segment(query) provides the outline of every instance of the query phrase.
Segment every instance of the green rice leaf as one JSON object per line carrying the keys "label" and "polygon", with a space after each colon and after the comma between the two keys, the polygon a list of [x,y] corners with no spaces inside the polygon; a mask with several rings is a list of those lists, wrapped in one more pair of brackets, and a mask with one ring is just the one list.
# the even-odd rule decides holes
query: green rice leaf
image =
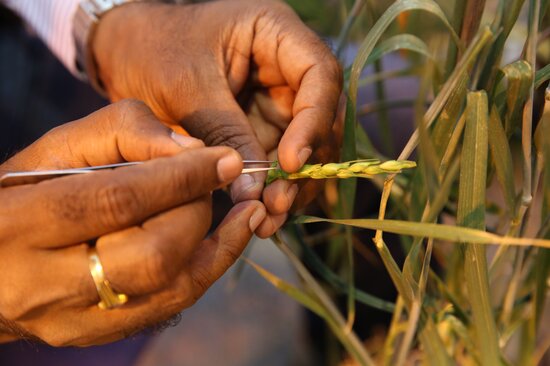
{"label": "green rice leaf", "polygon": [[478,87],[488,90],[492,90],[495,83],[496,76],[498,72],[498,68],[494,65],[500,65],[503,50],[506,42],[512,29],[516,23],[525,0],[508,0],[504,1],[499,1],[499,6],[498,13],[491,27],[492,31],[496,34],[496,39],[491,48],[486,59],[485,64],[481,73],[481,78],[478,84]]}
{"label": "green rice leaf", "polygon": [[493,104],[489,120],[489,129],[491,132],[489,135],[489,143],[493,165],[495,166],[497,178],[502,188],[508,210],[511,214],[515,211],[516,203],[516,192],[514,183],[512,155],[508,141],[496,106]]}
{"label": "green rice leaf", "polygon": [[[339,292],[346,293],[349,291],[348,284],[330,269],[309,246],[299,239],[298,242],[303,252],[303,261],[325,281]],[[354,288],[355,298],[358,302],[370,307],[391,313],[395,308],[394,304],[367,293],[356,288]]]}
{"label": "green rice leaf", "polygon": [[[399,50],[405,50],[413,52],[423,56],[435,62],[437,59],[433,53],[429,49],[425,42],[418,37],[412,34],[405,33],[396,35],[382,41],[372,51],[363,67],[371,64],[392,52]],[[351,67],[348,67],[344,72],[344,77],[347,81],[351,74]],[[435,67],[440,74],[441,72],[436,64]]]}
{"label": "green rice leaf", "polygon": [[378,20],[372,28],[360,46],[356,57],[353,63],[350,76],[349,95],[354,106],[357,100],[357,87],[360,75],[362,70],[366,64],[369,57],[376,44],[384,32],[398,15],[406,11],[415,10],[423,10],[431,13],[438,17],[449,30],[454,41],[458,44],[460,44],[459,38],[450,24],[445,15],[437,3],[432,0],[402,0],[391,5]]}
{"label": "green rice leaf", "polygon": [[523,110],[523,106],[528,97],[532,83],[532,69],[530,64],[524,60],[519,60],[502,68],[503,78],[507,81],[506,96],[506,113],[504,119],[505,130],[507,135],[510,136],[515,130],[521,126],[521,117]]}
{"label": "green rice leaf", "polygon": [[550,248],[550,240],[533,238],[522,238],[506,236],[502,236],[481,230],[457,226],[443,224],[425,223],[399,220],[357,219],[331,219],[309,216],[299,216],[293,222],[308,224],[306,223],[327,222],[366,229],[375,230],[416,237],[424,237],[438,239],[457,243],[462,242],[474,243],[488,245],[492,244],[526,246],[533,246],[546,248]]}
{"label": "green rice leaf", "polygon": [[442,157],[446,149],[460,115],[462,111],[466,95],[469,78],[467,73],[463,73],[459,78],[456,86],[452,89],[443,109],[434,124],[433,131],[431,135],[437,153]]}
{"label": "green rice leaf", "polygon": [[[541,229],[538,233],[546,239],[550,239],[550,230],[545,229],[544,225],[550,225],[550,115],[549,102],[547,99],[544,113],[535,132],[535,145],[537,149],[537,163],[541,166],[543,173],[543,177],[540,190],[541,189],[543,196],[543,200],[541,210]],[[534,312],[535,314],[534,321],[536,325],[535,328],[539,327],[542,316],[545,306],[547,290],[548,288],[547,281],[550,274],[550,250],[541,248],[536,258],[535,269],[535,308]]]}
{"label": "green rice leaf", "polygon": [[[459,192],[457,219],[458,224],[465,227],[481,230],[485,230],[485,209],[486,179],[488,155],[488,105],[487,94],[483,91],[469,93],[467,99],[467,114],[461,160]],[[480,347],[482,364],[487,365],[500,365],[500,351],[498,343],[498,335],[490,298],[489,281],[485,248],[478,244],[464,240],[465,246],[464,263],[466,284],[473,315],[473,327],[477,341]]]}
{"label": "green rice leaf", "polygon": [[535,74],[535,89],[538,89],[545,82],[550,79],[550,64],[549,64],[538,70]]}

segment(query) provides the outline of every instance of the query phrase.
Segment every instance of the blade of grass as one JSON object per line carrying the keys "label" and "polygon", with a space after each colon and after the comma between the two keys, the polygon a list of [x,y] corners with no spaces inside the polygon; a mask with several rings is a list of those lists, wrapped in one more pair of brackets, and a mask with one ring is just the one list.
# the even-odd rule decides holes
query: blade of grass
{"label": "blade of grass", "polygon": [[[464,14],[466,6],[466,1],[454,1],[454,5],[450,22],[457,34],[461,33],[462,26]],[[451,72],[455,68],[458,56],[458,49],[457,45],[453,43],[449,43],[446,60],[445,71],[445,77],[448,77]]]}
{"label": "blade of grass", "polygon": [[[336,274],[327,266],[323,262],[319,256],[305,243],[297,237],[296,241],[300,246],[300,248],[303,252],[303,262],[310,267],[324,280],[334,288],[339,291],[345,293],[350,290],[349,289],[348,285]],[[395,308],[394,304],[354,288],[355,294],[355,299],[367,306],[391,313]]]}
{"label": "blade of grass", "polygon": [[537,89],[542,86],[542,84],[550,79],[550,64],[549,64],[538,70],[535,74],[535,89]]}
{"label": "blade of grass", "polygon": [[488,245],[492,244],[526,246],[534,246],[544,248],[550,248],[550,240],[533,238],[522,238],[507,236],[502,236],[484,231],[470,228],[443,224],[425,223],[398,220],[358,219],[331,219],[309,216],[300,216],[293,221],[302,224],[321,222],[327,222],[360,228],[374,230],[380,230],[392,233],[417,237],[424,237],[438,239],[453,242],[464,242]]}
{"label": "blade of grass", "polygon": [[[362,71],[370,55],[379,39],[395,18],[401,13],[411,10],[424,10],[433,14],[439,18],[449,30],[453,39],[458,44],[460,43],[458,37],[447,20],[439,5],[431,0],[404,0],[395,3],[386,10],[369,32],[360,46],[356,57],[352,65],[350,75],[348,91],[348,100],[344,125],[345,133],[352,134],[350,125],[356,125],[356,117],[357,95],[359,79]],[[350,147],[349,152],[345,144],[343,154],[351,156],[355,148]],[[354,156],[347,160],[355,160]]]}
{"label": "blade of grass", "polygon": [[441,181],[444,174],[445,175],[455,156],[459,142],[460,142],[465,125],[466,121],[466,114],[463,114],[458,120],[448,142],[447,148],[444,152],[440,165],[439,170],[439,175]]}
{"label": "blade of grass", "polygon": [[484,65],[483,70],[480,74],[481,77],[477,85],[480,88],[484,88],[487,90],[493,90],[493,87],[498,70],[494,65],[499,65],[506,41],[508,38],[512,29],[516,23],[522,7],[525,0],[501,0],[499,3],[499,13],[491,26],[492,31],[496,34],[498,32],[496,39],[492,46]]}
{"label": "blade of grass", "polygon": [[459,119],[459,117],[462,112],[467,89],[467,85],[469,81],[468,75],[464,73],[455,86],[451,91],[443,109],[437,119],[432,132],[432,139],[436,150],[441,157],[447,146],[455,128],[455,125]]}
{"label": "blade of grass", "polygon": [[345,45],[351,29],[353,25],[357,19],[365,4],[365,0],[355,0],[352,8],[341,30],[336,43],[337,45],[336,49],[335,54],[340,60],[341,54],[343,50]]}
{"label": "blade of grass", "polygon": [[491,109],[491,114],[489,120],[489,129],[491,132],[489,135],[489,143],[493,165],[494,165],[498,182],[500,183],[508,210],[511,214],[515,211],[516,201],[516,192],[514,182],[512,156],[509,144],[496,106],[494,104]]}
{"label": "blade of grass", "polygon": [[[485,225],[485,202],[488,141],[488,106],[487,95],[483,90],[479,92],[470,92],[467,97],[467,115],[463,146],[462,150],[457,221],[459,225],[484,231]],[[465,274],[466,286],[471,305],[473,318],[473,328],[480,347],[482,364],[487,365],[500,365],[500,350],[498,344],[498,335],[491,305],[488,274],[485,249],[481,245],[472,243],[464,240],[465,246]]]}
{"label": "blade of grass", "polygon": [[429,239],[427,245],[422,265],[418,289],[410,311],[407,328],[400,348],[398,354],[396,365],[404,365],[408,354],[411,348],[414,337],[419,321],[421,313],[423,296],[425,291],[429,270],[433,245],[433,239]]}
{"label": "blade of grass", "polygon": [[356,57],[351,68],[350,83],[348,90],[353,106],[357,101],[357,87],[361,72],[365,65],[375,45],[388,27],[395,19],[398,15],[406,11],[415,10],[423,10],[431,13],[438,17],[449,30],[454,41],[460,45],[459,39],[438,4],[431,0],[402,0],[391,5],[378,20],[369,32],[360,46]]}
{"label": "blade of grass", "polygon": [[516,129],[520,127],[521,116],[524,104],[529,96],[529,91],[532,86],[532,68],[530,64],[524,60],[520,60],[502,67],[502,78],[507,81],[506,94],[506,113],[504,119],[504,123],[507,136],[510,136]]}
{"label": "blade of grass", "polygon": [[415,76],[419,74],[421,70],[421,67],[416,65],[411,66],[401,69],[395,70],[391,70],[383,71],[382,73],[378,73],[367,75],[360,79],[358,85],[359,88],[363,87],[378,80],[388,80],[394,78]]}
{"label": "blade of grass", "polygon": [[[546,305],[548,285],[548,279],[550,275],[550,250],[546,249],[540,248],[535,258],[535,262],[533,266],[534,275],[533,298],[533,316],[531,316],[526,327],[526,337],[531,345],[524,348],[522,361],[530,362],[534,365],[540,364],[540,358],[544,355],[544,351],[535,350],[534,343],[535,345],[540,329],[542,316]],[[550,113],[550,105],[547,95],[544,113],[535,133],[535,145],[537,149],[537,167],[543,176],[540,190],[543,194],[540,214],[543,221],[545,217],[550,219]],[[544,232],[539,231],[539,235],[544,235],[544,238],[550,239],[550,232]],[[545,224],[542,222],[541,227]]]}
{"label": "blade of grass", "polygon": [[536,50],[538,34],[540,7],[540,0],[531,0],[529,10],[529,31],[525,47],[525,59],[530,65],[532,74],[529,95],[523,110],[522,131],[523,172],[523,186],[521,200],[521,204],[519,208],[515,222],[519,223],[523,221],[523,218],[532,201],[532,139],[533,117],[534,81],[534,71],[536,68]]}
{"label": "blade of grass", "polygon": [[485,6],[485,0],[466,0],[466,2],[460,36],[462,42],[467,45],[471,42],[475,35],[478,31],[481,21],[483,13]]}
{"label": "blade of grass", "polygon": [[405,310],[405,305],[402,297],[398,296],[396,303],[396,308],[393,314],[388,334],[385,341],[382,354],[383,354],[383,358],[382,365],[392,366],[396,364],[394,359],[396,346],[399,340],[399,336],[403,333],[405,329],[402,325],[401,318]]}

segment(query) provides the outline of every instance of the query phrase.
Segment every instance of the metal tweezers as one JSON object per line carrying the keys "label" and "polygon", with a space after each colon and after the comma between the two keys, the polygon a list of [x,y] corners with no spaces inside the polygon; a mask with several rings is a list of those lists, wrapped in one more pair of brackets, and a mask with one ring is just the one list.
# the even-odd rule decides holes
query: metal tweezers
{"label": "metal tweezers", "polygon": [[[5,174],[0,177],[0,187],[7,187],[26,184],[33,184],[41,181],[63,176],[78,174],[88,174],[97,171],[141,164],[145,162],[124,162],[126,163],[121,163],[97,166],[77,168],[53,170],[46,170],[28,171],[14,172]],[[277,167],[270,166],[268,167],[262,167],[244,168],[241,173],[242,174],[265,171],[277,169]],[[272,165],[274,161],[252,160],[243,160],[243,164],[248,165]]]}

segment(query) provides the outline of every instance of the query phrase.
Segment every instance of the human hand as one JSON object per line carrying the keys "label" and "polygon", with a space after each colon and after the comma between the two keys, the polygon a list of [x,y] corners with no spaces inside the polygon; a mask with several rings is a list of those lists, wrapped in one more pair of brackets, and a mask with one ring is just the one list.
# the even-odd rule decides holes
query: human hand
{"label": "human hand", "polygon": [[[221,1],[185,6],[148,3],[131,3],[116,8],[101,18],[92,45],[100,77],[111,99],[134,97],[144,100],[165,123],[181,125],[193,136],[203,139],[207,145],[225,145],[233,147],[246,159],[265,159],[267,155],[274,158],[275,148],[281,166],[289,172],[299,169],[306,160],[330,162],[337,147],[332,131],[341,85],[341,71],[334,57],[314,33],[305,26],[287,5],[273,1]],[[282,224],[298,190],[298,185],[278,180],[263,191],[263,199],[269,214],[256,233],[260,236],[269,236]],[[230,188],[234,202],[260,198],[266,174],[240,176]],[[319,183],[310,181],[307,186]]]}
{"label": "human hand", "polygon": [[[155,159],[141,165],[83,175],[63,177],[35,184],[0,189],[0,259],[3,265],[0,280],[0,332],[13,338],[38,338],[54,346],[74,345],[83,346],[114,341],[167,318],[194,303],[204,292],[236,259],[265,215],[265,209],[259,201],[242,202],[234,207],[213,235],[204,240],[211,218],[210,191],[229,183],[240,174],[242,163],[240,156],[230,148],[183,148],[171,138],[169,130],[156,121],[144,106],[134,102],[125,102],[108,107],[86,118],[54,130],[0,167],[4,172],[35,167],[70,167],[111,163],[121,160],[140,160]],[[115,290],[129,295],[129,302],[122,307],[106,311],[97,308],[98,296],[88,268],[87,242],[96,238],[97,250],[107,278]],[[48,150],[73,159],[63,166],[51,166],[56,160],[43,156]]]}
{"label": "human hand", "polygon": [[0,167],[0,172],[34,170],[63,169],[112,164],[130,161],[143,161],[155,158],[174,155],[186,148],[205,147],[201,140],[175,133],[158,121],[149,108],[142,102],[135,100],[128,99],[110,105],[95,112],[83,118],[60,126],[51,130],[32,144],[5,162]]}

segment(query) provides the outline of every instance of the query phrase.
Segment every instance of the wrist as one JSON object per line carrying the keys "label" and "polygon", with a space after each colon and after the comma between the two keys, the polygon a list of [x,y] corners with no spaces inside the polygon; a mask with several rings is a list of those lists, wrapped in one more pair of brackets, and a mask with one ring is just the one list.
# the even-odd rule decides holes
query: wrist
{"label": "wrist", "polygon": [[76,48],[76,64],[77,68],[81,73],[82,77],[88,81],[96,91],[105,96],[106,94],[97,72],[96,60],[92,48],[93,42],[97,28],[103,18],[110,12],[131,2],[141,0],[82,0],[79,4],[73,20],[73,32]]}
{"label": "wrist", "polygon": [[[89,41],[90,54],[94,61],[96,77],[103,89],[112,97],[116,94],[113,90],[113,85],[123,82],[125,86],[129,82],[128,77],[138,77],[138,73],[142,73],[147,65],[146,60],[154,56],[144,51],[146,43],[150,42],[150,34],[159,30],[151,28],[152,19],[161,18],[158,9],[168,12],[173,11],[172,5],[163,4],[158,1],[143,1],[132,1],[116,7],[104,14],[97,23],[93,37]],[[118,77],[116,84],[114,77]],[[121,97],[129,97],[127,94]]]}

